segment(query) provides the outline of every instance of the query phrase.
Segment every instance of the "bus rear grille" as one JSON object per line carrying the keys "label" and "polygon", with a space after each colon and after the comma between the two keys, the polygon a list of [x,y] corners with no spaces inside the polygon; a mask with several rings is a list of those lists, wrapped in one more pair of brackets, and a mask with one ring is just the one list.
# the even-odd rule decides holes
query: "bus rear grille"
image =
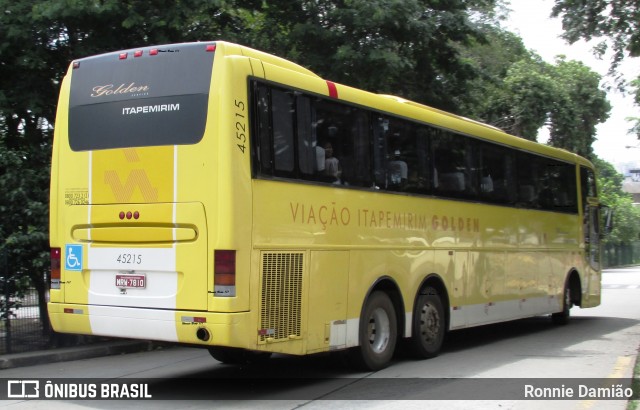
{"label": "bus rear grille", "polygon": [[290,253],[271,252],[262,254],[262,269],[261,324],[259,334],[259,341],[263,342],[268,339],[272,341],[285,340],[301,336],[301,327],[303,260],[303,253]]}

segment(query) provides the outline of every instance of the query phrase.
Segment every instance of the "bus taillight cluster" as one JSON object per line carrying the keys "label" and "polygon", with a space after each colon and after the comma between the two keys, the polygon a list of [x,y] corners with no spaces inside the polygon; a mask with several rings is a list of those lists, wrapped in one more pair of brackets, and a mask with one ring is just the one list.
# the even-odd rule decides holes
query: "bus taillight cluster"
{"label": "bus taillight cluster", "polygon": [[51,264],[50,283],[50,289],[60,289],[61,271],[61,248],[51,248],[50,255]]}

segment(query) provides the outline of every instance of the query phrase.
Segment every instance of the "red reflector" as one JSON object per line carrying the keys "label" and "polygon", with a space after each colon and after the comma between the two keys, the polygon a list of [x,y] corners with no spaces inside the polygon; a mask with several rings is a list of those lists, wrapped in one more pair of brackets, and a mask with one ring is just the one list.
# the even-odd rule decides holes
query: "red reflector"
{"label": "red reflector", "polygon": [[143,55],[143,51],[142,50],[138,50],[134,52],[134,57],[141,57]]}
{"label": "red reflector", "polygon": [[137,219],[135,220],[139,219],[140,215],[139,211],[135,211],[133,214],[134,219]]}
{"label": "red reflector", "polygon": [[64,308],[64,313],[72,313],[70,314],[74,313],[74,310],[69,308]]}
{"label": "red reflector", "polygon": [[214,44],[212,45],[207,45],[206,47],[206,51],[209,52],[215,52],[216,48],[216,45]]}
{"label": "red reflector", "polygon": [[198,323],[206,323],[206,318],[204,317],[194,317],[193,320],[193,322]]}
{"label": "red reflector", "polygon": [[120,53],[119,55],[119,59],[122,60],[127,59],[128,54],[126,53]]}
{"label": "red reflector", "polygon": [[126,218],[129,219],[133,218],[132,217],[132,212],[130,211],[129,210],[126,214]]}
{"label": "red reflector", "polygon": [[124,220],[125,216],[125,212],[123,211],[122,210],[119,214],[119,219]]}
{"label": "red reflector", "polygon": [[51,268],[51,279],[60,279],[61,256],[61,248],[51,248],[50,252]]}
{"label": "red reflector", "polygon": [[236,262],[236,250],[216,250],[214,253],[214,284],[224,286],[235,286]]}
{"label": "red reflector", "polygon": [[153,56],[158,55],[158,49],[151,49],[149,52],[149,54]]}

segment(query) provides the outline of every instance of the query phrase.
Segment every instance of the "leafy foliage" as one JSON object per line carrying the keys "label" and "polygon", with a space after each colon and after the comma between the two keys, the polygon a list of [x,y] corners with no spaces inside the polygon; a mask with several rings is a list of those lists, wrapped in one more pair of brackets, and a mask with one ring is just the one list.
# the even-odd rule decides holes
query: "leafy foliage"
{"label": "leafy foliage", "polygon": [[493,9],[496,1],[380,0],[331,0],[297,1],[280,0],[267,2],[238,2],[243,7],[235,11],[242,26],[252,28],[241,32],[226,33],[243,43],[301,63],[325,78],[374,92],[395,94],[455,112],[459,109],[458,99],[465,95],[467,81],[478,74],[460,55],[457,45],[483,41],[483,32],[471,17],[471,12],[481,14]]}
{"label": "leafy foliage", "polygon": [[550,110],[549,102],[552,97],[552,81],[545,72],[546,66],[542,61],[527,50],[519,37],[514,34],[489,26],[484,26],[487,43],[475,43],[468,47],[463,47],[463,53],[482,75],[473,80],[468,99],[464,104],[467,114],[500,128],[512,134],[535,141],[538,131],[544,124]]}
{"label": "leafy foliage", "polygon": [[597,48],[602,55],[610,46],[614,51],[613,63],[617,64],[624,59],[626,54],[632,57],[640,56],[640,3],[634,0],[619,0],[613,1],[591,0],[556,0],[551,14],[555,17],[561,16],[564,30],[563,37],[572,44],[582,38],[588,41],[593,38],[608,37],[609,42],[605,41]]}
{"label": "leafy foliage", "polygon": [[611,106],[606,97],[606,92],[599,88],[601,76],[590,69],[580,62],[574,61],[567,61],[563,58],[558,58],[554,72],[555,90],[554,106],[551,112],[550,131],[550,144],[579,154],[586,157],[592,157],[592,145],[595,140],[597,124],[602,123],[608,118]]}
{"label": "leafy foliage", "polygon": [[640,208],[634,206],[632,202],[632,198],[630,194],[623,192],[622,185],[624,177],[619,173],[615,169],[611,164],[598,158],[594,158],[594,164],[598,171],[598,183],[600,200],[602,204],[610,207],[614,211],[613,230],[605,239],[606,243],[619,244],[627,243],[640,239],[640,212]]}
{"label": "leafy foliage", "polygon": [[[601,56],[611,49],[612,53],[611,73],[615,73],[621,62],[627,57],[640,57],[640,3],[636,0],[618,0],[614,1],[592,0],[556,0],[551,14],[555,17],[561,16],[564,30],[563,38],[572,43],[584,38],[588,41],[595,38],[604,38],[594,50]],[[636,134],[640,140],[640,116],[628,119],[635,124],[630,131]],[[640,105],[638,97],[640,81],[640,77],[629,83],[636,93],[636,105]],[[625,79],[618,75],[619,86],[624,89],[626,84]]]}
{"label": "leafy foliage", "polygon": [[601,77],[581,63],[559,57],[554,65],[546,63],[537,55],[525,48],[520,38],[513,34],[493,27],[485,27],[485,38],[489,39],[488,44],[477,44],[464,48],[463,54],[484,74],[472,81],[473,86],[466,108],[473,115],[510,133],[534,141],[540,128],[546,125],[550,131],[550,144],[589,157],[592,152],[591,146],[595,139],[596,125],[606,120],[611,108],[605,93],[600,87]]}

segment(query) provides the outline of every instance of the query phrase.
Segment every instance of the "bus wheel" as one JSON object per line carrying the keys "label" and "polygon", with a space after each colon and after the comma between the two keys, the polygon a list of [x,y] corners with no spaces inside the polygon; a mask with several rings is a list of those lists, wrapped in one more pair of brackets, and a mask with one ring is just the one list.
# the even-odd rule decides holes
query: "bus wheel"
{"label": "bus wheel", "polygon": [[368,298],[361,317],[359,327],[359,337],[360,347],[352,351],[352,359],[359,368],[373,371],[382,369],[387,367],[393,355],[395,349],[397,338],[397,321],[393,305],[389,297],[386,293],[379,291],[375,291]]}
{"label": "bus wheel", "polygon": [[444,340],[445,330],[445,318],[443,304],[436,290],[432,288],[426,288],[423,294],[420,294],[416,302],[413,318],[412,339],[413,351],[418,358],[430,358],[438,355]]}
{"label": "bus wheel", "polygon": [[563,306],[563,310],[560,312],[552,314],[552,323],[559,325],[564,325],[568,324],[570,316],[570,310],[572,306],[571,293],[569,286],[565,285],[564,291]]}
{"label": "bus wheel", "polygon": [[269,359],[272,353],[260,352],[255,352],[243,349],[226,347],[212,347],[208,349],[211,356],[215,359],[225,364],[238,364],[261,363]]}

